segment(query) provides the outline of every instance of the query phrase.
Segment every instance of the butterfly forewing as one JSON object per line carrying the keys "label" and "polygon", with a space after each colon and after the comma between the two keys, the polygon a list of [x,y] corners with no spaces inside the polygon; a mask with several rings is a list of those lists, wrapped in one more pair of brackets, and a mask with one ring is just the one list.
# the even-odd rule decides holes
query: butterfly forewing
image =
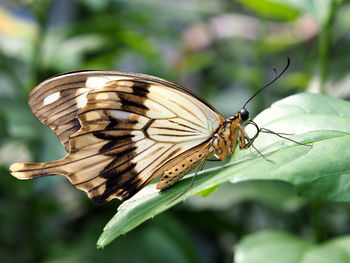
{"label": "butterfly forewing", "polygon": [[223,119],[215,109],[203,100],[184,88],[161,79],[139,74],[115,72],[89,71],[62,75],[46,81],[33,91],[30,97],[29,103],[33,112],[38,119],[53,129],[69,153],[64,159],[50,163],[32,164],[15,164],[11,171],[15,176],[23,179],[60,173],[66,175],[76,187],[87,192],[90,198],[97,203],[103,203],[115,197],[122,200],[130,197],[151,181],[161,174],[176,160],[185,154],[189,154],[193,149],[200,147],[208,148],[208,142],[216,130],[222,125]]}
{"label": "butterfly forewing", "polygon": [[81,106],[77,103],[86,96],[88,89],[85,87],[86,77],[77,75],[69,79],[67,79],[62,75],[44,82],[32,91],[29,97],[29,105],[34,115],[42,122],[53,130],[67,150],[69,151],[68,143],[70,135],[79,130],[81,126],[77,117],[77,113]]}

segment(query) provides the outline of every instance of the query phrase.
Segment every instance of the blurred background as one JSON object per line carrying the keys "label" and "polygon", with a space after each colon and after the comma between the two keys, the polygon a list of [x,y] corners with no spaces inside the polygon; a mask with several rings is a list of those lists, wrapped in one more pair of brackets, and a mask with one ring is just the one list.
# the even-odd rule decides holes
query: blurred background
{"label": "blurred background", "polygon": [[273,181],[255,181],[223,185],[208,198],[195,197],[148,221],[101,250],[96,250],[96,242],[104,226],[115,213],[120,202],[116,199],[101,207],[94,206],[84,193],[76,189],[63,177],[42,178],[38,180],[20,181],[9,175],[8,168],[11,163],[22,161],[49,161],[64,157],[65,150],[51,130],[40,123],[31,113],[27,104],[28,94],[40,82],[53,75],[69,71],[87,69],[116,70],[139,72],[157,76],[187,87],[204,97],[227,118],[240,109],[249,96],[273,77],[272,67],[283,69],[287,57],[291,57],[291,66],[280,80],[253,100],[248,107],[253,116],[281,98],[304,91],[322,93],[345,99],[350,99],[350,1],[329,0],[130,0],[0,0],[0,262],[233,262],[234,246],[247,235],[263,229],[281,229],[305,239],[320,242],[350,233],[350,204],[304,199],[297,196],[293,187],[285,183]]}

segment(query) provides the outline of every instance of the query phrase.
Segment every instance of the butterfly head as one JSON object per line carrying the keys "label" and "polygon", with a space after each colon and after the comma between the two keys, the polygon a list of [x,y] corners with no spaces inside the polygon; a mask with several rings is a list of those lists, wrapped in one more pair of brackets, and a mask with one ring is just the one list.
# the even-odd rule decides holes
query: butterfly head
{"label": "butterfly head", "polygon": [[241,121],[244,122],[248,120],[249,120],[249,111],[244,108],[239,112],[237,114],[238,116]]}

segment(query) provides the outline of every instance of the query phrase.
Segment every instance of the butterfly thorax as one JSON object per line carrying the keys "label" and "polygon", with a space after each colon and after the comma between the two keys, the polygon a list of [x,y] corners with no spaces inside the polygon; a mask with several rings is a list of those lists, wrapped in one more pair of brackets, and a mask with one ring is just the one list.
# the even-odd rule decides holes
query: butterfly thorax
{"label": "butterfly thorax", "polygon": [[211,145],[212,147],[212,151],[215,157],[221,160],[225,160],[228,155],[232,155],[234,152],[237,142],[237,140],[241,149],[246,144],[246,140],[244,134],[243,128],[244,128],[243,122],[240,116],[240,113],[237,113],[233,116],[228,118],[223,122],[222,129],[215,133],[213,137]]}

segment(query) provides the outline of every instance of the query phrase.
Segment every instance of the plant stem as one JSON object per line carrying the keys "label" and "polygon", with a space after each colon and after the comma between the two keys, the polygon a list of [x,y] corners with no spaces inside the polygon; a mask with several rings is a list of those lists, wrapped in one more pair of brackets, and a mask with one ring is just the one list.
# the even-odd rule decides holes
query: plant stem
{"label": "plant stem", "polygon": [[325,227],[321,217],[321,210],[322,202],[319,200],[313,200],[311,201],[312,215],[312,225],[314,236],[314,242],[315,240],[318,244],[319,243],[325,240],[326,234]]}
{"label": "plant stem", "polygon": [[326,93],[326,83],[328,74],[329,58],[330,49],[331,41],[331,27],[337,10],[340,5],[341,1],[342,0],[332,0],[330,4],[329,3],[330,9],[326,18],[321,26],[321,30],[319,38],[319,55],[318,53],[319,61],[320,83],[320,92],[324,94]]}

